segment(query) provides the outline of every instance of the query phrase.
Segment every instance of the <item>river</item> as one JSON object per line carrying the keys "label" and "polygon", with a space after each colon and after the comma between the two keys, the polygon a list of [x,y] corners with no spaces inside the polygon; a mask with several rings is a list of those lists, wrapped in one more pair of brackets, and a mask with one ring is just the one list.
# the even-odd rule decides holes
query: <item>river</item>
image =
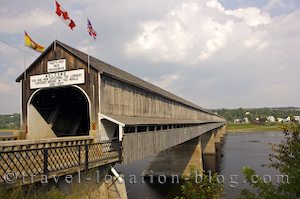
{"label": "river", "polygon": [[[204,157],[204,166],[205,168],[219,171],[220,177],[220,181],[224,180],[225,194],[223,198],[233,198],[237,197],[243,188],[249,188],[249,185],[243,181],[242,168],[245,166],[249,166],[256,170],[258,175],[267,179],[271,178],[272,182],[276,181],[277,170],[272,169],[260,166],[268,162],[268,155],[270,151],[269,143],[279,144],[284,137],[283,132],[273,132],[227,133],[224,138],[222,145],[217,148],[220,148],[216,157],[208,156]],[[138,199],[142,198],[146,199],[165,198],[174,198],[179,192],[180,184],[168,182],[163,184],[156,183],[151,183],[149,179],[145,179],[141,177],[143,171],[154,157],[153,155],[142,160],[140,160],[128,165],[116,165],[116,169],[125,175],[126,186],[128,197],[130,199]],[[133,176],[136,177],[136,182],[132,182]]]}
{"label": "river", "polygon": [[12,132],[0,132],[0,136],[11,136],[15,134]]}

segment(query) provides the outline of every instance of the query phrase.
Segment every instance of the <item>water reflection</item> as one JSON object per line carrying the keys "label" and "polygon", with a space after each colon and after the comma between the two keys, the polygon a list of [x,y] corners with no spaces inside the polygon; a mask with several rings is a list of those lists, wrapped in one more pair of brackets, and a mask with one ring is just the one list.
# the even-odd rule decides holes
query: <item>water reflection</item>
{"label": "water reflection", "polygon": [[0,136],[13,136],[15,134],[12,132],[0,132]]}
{"label": "water reflection", "polygon": [[[143,175],[144,169],[148,167],[150,163],[155,160],[155,156],[151,156],[149,157],[132,163],[128,165],[116,165],[116,169],[125,175],[125,179],[128,198],[132,199],[141,198],[149,199],[162,198],[173,198],[180,194],[180,187],[184,181],[180,180],[178,184],[175,179],[168,178],[165,183],[159,183],[157,177],[153,176],[147,177]],[[217,172],[220,167],[221,153],[222,153],[221,148],[221,143],[217,147],[217,154],[202,155],[203,161],[203,167],[205,171],[211,171],[212,173]]]}
{"label": "water reflection", "polygon": [[203,160],[203,165],[204,171],[211,171],[213,173],[217,172],[219,168],[218,166],[217,168],[217,164],[218,158],[217,160],[217,155],[213,154],[207,154],[209,155],[204,155],[202,156]]}
{"label": "water reflection", "polygon": [[[283,134],[280,132],[256,132],[254,133],[230,133],[225,136],[223,141],[224,142],[216,145],[216,155],[203,155],[203,166],[205,171],[217,172],[225,177],[225,183],[224,185],[226,194],[223,198],[234,198],[239,195],[240,191],[244,188],[249,188],[249,186],[243,182],[242,167],[246,165],[250,166],[256,170],[259,175],[266,174],[274,175],[278,173],[272,169],[260,167],[262,163],[267,163],[270,151],[268,143],[279,143],[283,138]],[[142,180],[141,176],[144,170],[155,157],[151,156],[149,157],[132,163],[128,165],[117,165],[116,168],[125,175],[126,186],[129,199],[144,198],[148,199],[165,198],[173,198],[179,194],[181,182],[173,184],[168,178],[167,183],[159,184],[155,178],[153,184],[148,177]],[[130,183],[130,175],[135,175],[137,180],[136,183]],[[238,179],[233,181],[230,178],[231,175],[238,175]],[[238,182],[238,186],[231,188],[230,185],[237,185]]]}
{"label": "water reflection", "polygon": [[[221,160],[221,165],[220,174],[224,176],[227,181],[225,181],[224,187],[226,195],[225,194],[224,198],[236,198],[239,194],[241,190],[245,188],[250,189],[249,185],[245,181],[244,177],[242,173],[242,168],[245,166],[249,166],[256,170],[257,174],[262,177],[264,175],[270,175],[274,177],[278,172],[273,169],[260,166],[264,164],[268,163],[268,155],[271,151],[269,145],[271,143],[278,144],[283,140],[284,136],[282,132],[251,132],[247,133],[229,133],[225,136],[224,143],[222,147],[222,151],[224,155]],[[237,179],[233,181],[229,179],[235,175]],[[235,185],[231,188],[230,185]],[[236,181],[236,183],[232,182]]]}

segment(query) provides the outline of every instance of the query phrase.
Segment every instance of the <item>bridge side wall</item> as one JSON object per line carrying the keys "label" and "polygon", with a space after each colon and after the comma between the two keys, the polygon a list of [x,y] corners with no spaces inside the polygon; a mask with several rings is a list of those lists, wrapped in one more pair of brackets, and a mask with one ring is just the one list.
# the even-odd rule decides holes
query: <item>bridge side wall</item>
{"label": "bridge side wall", "polygon": [[183,128],[173,129],[158,131],[134,133],[125,134],[123,140],[122,147],[123,145],[123,163],[127,164],[154,154],[164,150],[192,139],[197,137],[207,132],[220,127],[224,125],[224,123],[211,123],[209,124],[204,124],[199,126]]}
{"label": "bridge side wall", "polygon": [[142,89],[129,84],[125,83],[104,75],[102,75],[101,80],[101,112],[104,114],[120,115],[124,116],[145,117],[149,117],[164,118],[196,120],[211,121],[223,121],[223,119],[219,117],[193,108],[162,96]]}

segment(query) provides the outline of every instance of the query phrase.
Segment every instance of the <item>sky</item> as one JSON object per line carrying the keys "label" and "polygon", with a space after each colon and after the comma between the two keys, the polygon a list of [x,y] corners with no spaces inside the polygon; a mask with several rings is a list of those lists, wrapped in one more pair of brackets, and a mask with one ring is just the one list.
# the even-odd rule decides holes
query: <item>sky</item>
{"label": "sky", "polygon": [[[40,54],[24,46],[24,29],[38,43],[47,47],[56,39],[92,55],[108,63],[120,68],[205,108],[271,107],[292,106],[300,107],[300,65],[300,22],[300,0],[294,0],[150,0],[84,0],[58,0],[62,7],[69,12],[70,17],[75,21],[76,26],[73,31],[66,26],[55,13],[53,1],[19,0],[0,0],[0,114],[19,112],[20,96],[20,85],[14,81]],[[91,38],[86,31],[86,18],[89,18],[98,35],[96,40]],[[7,42],[19,49],[16,49],[2,42]],[[24,48],[26,53],[22,52]]]}

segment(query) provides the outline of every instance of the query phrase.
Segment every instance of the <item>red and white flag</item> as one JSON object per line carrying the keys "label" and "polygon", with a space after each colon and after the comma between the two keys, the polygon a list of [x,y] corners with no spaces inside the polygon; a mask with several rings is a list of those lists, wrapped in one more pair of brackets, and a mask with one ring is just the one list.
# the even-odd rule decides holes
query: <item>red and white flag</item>
{"label": "red and white flag", "polygon": [[76,26],[74,22],[70,17],[67,11],[64,10],[59,3],[58,4],[56,0],[55,1],[56,9],[56,13],[66,25],[67,25],[73,30],[74,27]]}

